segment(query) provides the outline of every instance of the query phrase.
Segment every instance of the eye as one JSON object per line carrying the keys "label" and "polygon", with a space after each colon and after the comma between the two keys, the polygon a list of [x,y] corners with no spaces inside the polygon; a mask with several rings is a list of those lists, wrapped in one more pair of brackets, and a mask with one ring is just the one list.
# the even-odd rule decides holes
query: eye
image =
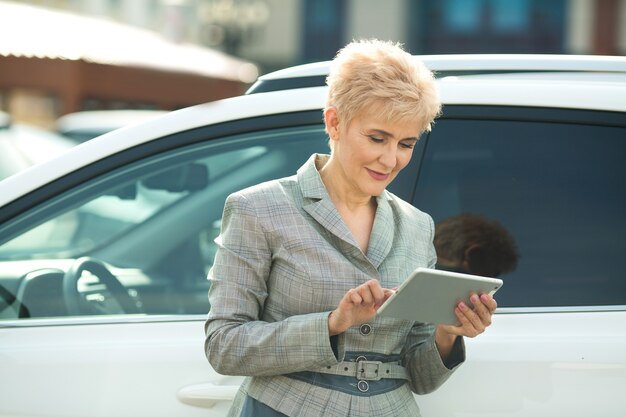
{"label": "eye", "polygon": [[415,142],[402,142],[401,141],[400,146],[406,149],[413,149],[415,145]]}
{"label": "eye", "polygon": [[370,140],[375,143],[383,143],[384,141],[384,139],[374,136],[369,135]]}

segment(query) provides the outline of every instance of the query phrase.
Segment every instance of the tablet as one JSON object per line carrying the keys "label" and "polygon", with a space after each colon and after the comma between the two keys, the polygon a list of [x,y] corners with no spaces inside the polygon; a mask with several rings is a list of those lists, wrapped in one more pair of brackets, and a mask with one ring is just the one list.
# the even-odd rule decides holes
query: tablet
{"label": "tablet", "polygon": [[383,317],[390,317],[428,323],[457,325],[459,323],[454,312],[455,307],[460,301],[464,301],[467,306],[472,306],[469,297],[472,292],[479,294],[485,293],[493,295],[503,284],[502,280],[493,278],[448,271],[423,268],[417,268],[385,302],[378,310],[377,315]]}

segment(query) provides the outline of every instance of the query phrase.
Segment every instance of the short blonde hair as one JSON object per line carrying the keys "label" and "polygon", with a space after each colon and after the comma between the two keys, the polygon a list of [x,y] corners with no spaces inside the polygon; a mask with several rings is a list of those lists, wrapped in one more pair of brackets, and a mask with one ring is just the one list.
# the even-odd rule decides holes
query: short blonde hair
{"label": "short blonde hair", "polygon": [[329,87],[325,108],[335,107],[341,124],[346,127],[356,116],[373,113],[389,122],[401,121],[406,122],[415,122],[420,132],[430,131],[432,122],[441,110],[441,104],[432,72],[427,69],[423,63],[402,49],[402,44],[374,39],[354,41],[339,50],[332,63],[326,82]]}

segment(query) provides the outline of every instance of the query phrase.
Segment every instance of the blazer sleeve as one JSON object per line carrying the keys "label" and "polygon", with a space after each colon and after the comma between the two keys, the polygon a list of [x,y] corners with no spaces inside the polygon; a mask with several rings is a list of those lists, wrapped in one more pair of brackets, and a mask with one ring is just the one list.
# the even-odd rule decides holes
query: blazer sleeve
{"label": "blazer sleeve", "polygon": [[435,344],[434,333],[434,325],[418,323],[414,325],[408,337],[401,355],[403,367],[405,366],[409,375],[409,384],[412,391],[418,394],[426,394],[432,392],[442,385],[465,360],[465,347],[462,337],[457,337],[456,341],[447,363],[443,362]]}
{"label": "blazer sleeve", "polygon": [[210,309],[205,326],[205,354],[216,372],[227,375],[265,376],[289,373],[336,364],[338,360],[331,345],[328,329],[328,312],[314,313],[293,316],[277,322],[265,322],[260,319],[268,293],[267,281],[272,264],[272,254],[267,235],[251,202],[243,194],[233,194],[226,200],[222,222],[222,229],[214,264],[209,273],[210,286],[209,295]]}

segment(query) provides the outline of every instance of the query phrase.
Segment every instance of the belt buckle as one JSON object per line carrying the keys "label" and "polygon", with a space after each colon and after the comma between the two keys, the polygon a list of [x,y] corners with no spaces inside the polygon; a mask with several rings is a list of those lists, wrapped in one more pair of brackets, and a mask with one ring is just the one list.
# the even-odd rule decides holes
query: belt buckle
{"label": "belt buckle", "polygon": [[379,381],[381,378],[380,366],[384,363],[380,361],[372,361],[362,360],[357,362],[357,373],[356,378],[360,380]]}

